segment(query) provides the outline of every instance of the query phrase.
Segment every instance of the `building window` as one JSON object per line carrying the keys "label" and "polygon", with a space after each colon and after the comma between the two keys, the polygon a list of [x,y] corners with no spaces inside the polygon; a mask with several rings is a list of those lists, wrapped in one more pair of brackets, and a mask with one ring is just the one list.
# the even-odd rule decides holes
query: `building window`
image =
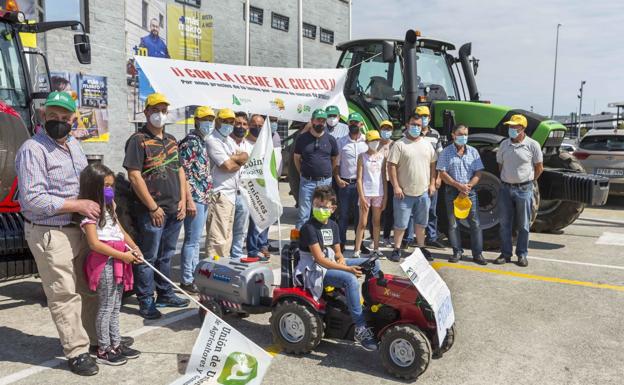
{"label": "building window", "polygon": [[143,1],[142,4],[142,27],[145,29],[149,28],[148,27],[148,3],[145,1]]}
{"label": "building window", "polygon": [[272,13],[272,22],[271,24],[272,28],[280,30],[285,31],[287,32],[289,28],[289,18],[285,16],[276,13]]}
{"label": "building window", "polygon": [[303,22],[303,36],[314,40],[316,37],[316,33],[317,27],[314,25]]}
{"label": "building window", "polygon": [[159,14],[159,26],[160,28],[164,28],[164,16],[161,14]]}
{"label": "building window", "polygon": [[333,31],[322,28],[320,28],[320,42],[321,42],[334,45],[334,33]]}
{"label": "building window", "polygon": [[[263,9],[251,6],[250,7],[250,23],[261,25],[263,24]],[[243,9],[244,19],[245,21],[245,4],[243,4]]]}
{"label": "building window", "polygon": [[179,3],[197,8],[200,8],[201,6],[201,0],[174,0]]}
{"label": "building window", "polygon": [[88,0],[45,0],[44,7],[44,17],[45,21],[55,21],[76,20],[82,22],[85,27],[86,32],[89,32],[89,22],[88,17],[89,15]]}

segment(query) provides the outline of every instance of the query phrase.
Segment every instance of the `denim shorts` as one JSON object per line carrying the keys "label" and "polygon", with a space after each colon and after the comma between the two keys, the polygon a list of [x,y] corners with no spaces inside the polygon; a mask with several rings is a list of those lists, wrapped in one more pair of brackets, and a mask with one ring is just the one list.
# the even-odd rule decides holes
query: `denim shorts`
{"label": "denim shorts", "polygon": [[394,227],[400,230],[404,230],[407,228],[410,217],[413,212],[413,220],[415,225],[426,226],[428,222],[428,215],[430,204],[430,199],[427,191],[419,196],[411,196],[405,195],[404,199],[398,199],[394,197],[393,205],[394,215]]}

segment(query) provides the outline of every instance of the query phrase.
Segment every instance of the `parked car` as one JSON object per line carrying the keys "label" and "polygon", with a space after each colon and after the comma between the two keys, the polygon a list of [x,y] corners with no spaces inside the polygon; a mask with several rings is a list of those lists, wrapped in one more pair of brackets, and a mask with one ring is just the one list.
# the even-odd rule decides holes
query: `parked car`
{"label": "parked car", "polygon": [[574,153],[576,150],[577,149],[575,145],[570,143],[563,142],[560,147],[560,150],[563,151],[570,153]]}
{"label": "parked car", "polygon": [[595,129],[589,131],[580,141],[578,150],[574,152],[574,156],[579,160],[587,172],[608,177],[610,180],[610,194],[615,195],[624,195],[624,130],[599,130]]}

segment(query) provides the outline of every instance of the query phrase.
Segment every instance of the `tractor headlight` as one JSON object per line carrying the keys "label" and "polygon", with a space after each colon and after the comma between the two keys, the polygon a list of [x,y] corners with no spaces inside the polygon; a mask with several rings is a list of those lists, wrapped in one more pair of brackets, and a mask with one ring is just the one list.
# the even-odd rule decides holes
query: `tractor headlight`
{"label": "tractor headlight", "polygon": [[554,130],[549,133],[549,138],[563,138],[565,134],[565,131],[561,130]]}

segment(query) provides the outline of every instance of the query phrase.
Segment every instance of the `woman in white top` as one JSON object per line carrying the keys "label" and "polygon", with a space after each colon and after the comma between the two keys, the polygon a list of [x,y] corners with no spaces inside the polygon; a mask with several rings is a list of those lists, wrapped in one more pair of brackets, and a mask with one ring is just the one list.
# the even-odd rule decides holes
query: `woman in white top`
{"label": "woman in white top", "polygon": [[368,147],[368,151],[359,155],[357,167],[357,187],[359,198],[359,222],[356,230],[355,247],[354,257],[359,257],[362,240],[367,225],[369,210],[372,206],[373,233],[372,233],[374,244],[373,256],[377,256],[381,259],[384,258],[383,254],[379,251],[381,214],[385,208],[387,202],[386,185],[386,174],[385,157],[383,153],[377,151],[380,144],[380,136],[379,132],[375,130],[367,131],[366,140]]}

